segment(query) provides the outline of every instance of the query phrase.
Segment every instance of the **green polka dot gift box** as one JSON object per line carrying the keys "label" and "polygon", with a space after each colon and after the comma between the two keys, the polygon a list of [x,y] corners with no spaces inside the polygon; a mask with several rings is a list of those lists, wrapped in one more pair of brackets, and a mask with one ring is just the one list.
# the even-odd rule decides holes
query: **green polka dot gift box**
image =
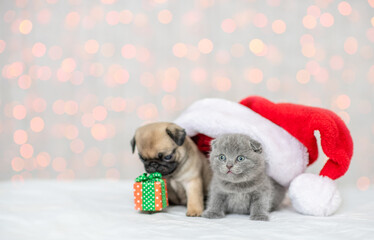
{"label": "green polka dot gift box", "polygon": [[136,178],[134,185],[134,196],[135,210],[150,211],[160,211],[168,206],[167,184],[165,179],[163,179],[161,174],[157,172],[149,174],[145,173]]}

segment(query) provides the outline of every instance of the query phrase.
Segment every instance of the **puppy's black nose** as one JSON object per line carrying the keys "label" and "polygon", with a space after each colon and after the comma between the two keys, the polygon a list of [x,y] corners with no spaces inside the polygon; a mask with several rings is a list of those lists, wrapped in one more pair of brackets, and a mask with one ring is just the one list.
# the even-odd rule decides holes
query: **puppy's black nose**
{"label": "puppy's black nose", "polygon": [[229,170],[234,166],[232,165],[227,164],[226,166]]}

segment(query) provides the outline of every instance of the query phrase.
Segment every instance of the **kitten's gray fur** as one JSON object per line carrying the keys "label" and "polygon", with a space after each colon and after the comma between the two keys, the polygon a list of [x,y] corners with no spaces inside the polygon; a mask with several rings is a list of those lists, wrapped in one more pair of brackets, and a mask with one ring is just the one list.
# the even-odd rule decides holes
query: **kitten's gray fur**
{"label": "kitten's gray fur", "polygon": [[[208,218],[220,218],[224,217],[226,213],[250,214],[250,219],[253,220],[269,221],[269,212],[276,209],[283,200],[285,193],[285,189],[266,174],[266,164],[261,144],[245,135],[239,134],[225,134],[212,141],[212,150],[210,154],[210,164],[213,171],[213,177],[210,190],[207,209],[203,212],[202,216]],[[238,156],[243,156],[245,160],[239,161],[237,160]],[[220,159],[221,154],[225,156],[225,160]],[[229,173],[229,167],[232,166]]]}

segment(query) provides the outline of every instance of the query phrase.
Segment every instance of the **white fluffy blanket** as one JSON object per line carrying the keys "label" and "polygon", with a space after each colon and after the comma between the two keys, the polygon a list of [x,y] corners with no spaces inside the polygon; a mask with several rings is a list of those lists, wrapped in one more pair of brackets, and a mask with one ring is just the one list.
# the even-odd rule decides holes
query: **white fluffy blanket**
{"label": "white fluffy blanket", "polygon": [[47,240],[51,239],[72,240],[77,239],[81,240],[154,239],[285,239],[289,240],[298,239],[338,239],[373,239],[374,233],[374,188],[362,192],[353,187],[340,187],[344,201],[337,213],[329,217],[316,217],[302,215],[294,211],[290,205],[286,203],[281,210],[271,213],[270,222],[258,222],[250,221],[248,216],[231,214],[222,219],[212,220],[201,218],[191,218],[185,216],[186,207],[180,206],[168,207],[165,211],[149,215],[134,211],[133,200],[132,181],[113,182],[102,180],[95,180],[68,182],[62,182],[39,180],[16,185],[10,182],[0,182],[0,240]]}

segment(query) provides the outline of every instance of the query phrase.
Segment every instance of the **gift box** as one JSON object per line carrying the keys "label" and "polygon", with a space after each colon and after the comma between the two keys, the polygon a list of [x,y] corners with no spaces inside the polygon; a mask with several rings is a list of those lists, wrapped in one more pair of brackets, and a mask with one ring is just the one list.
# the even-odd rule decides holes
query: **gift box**
{"label": "gift box", "polygon": [[164,180],[161,174],[157,172],[149,174],[145,173],[135,179],[134,188],[134,196],[135,210],[150,211],[160,211],[168,206],[167,186],[165,178]]}

